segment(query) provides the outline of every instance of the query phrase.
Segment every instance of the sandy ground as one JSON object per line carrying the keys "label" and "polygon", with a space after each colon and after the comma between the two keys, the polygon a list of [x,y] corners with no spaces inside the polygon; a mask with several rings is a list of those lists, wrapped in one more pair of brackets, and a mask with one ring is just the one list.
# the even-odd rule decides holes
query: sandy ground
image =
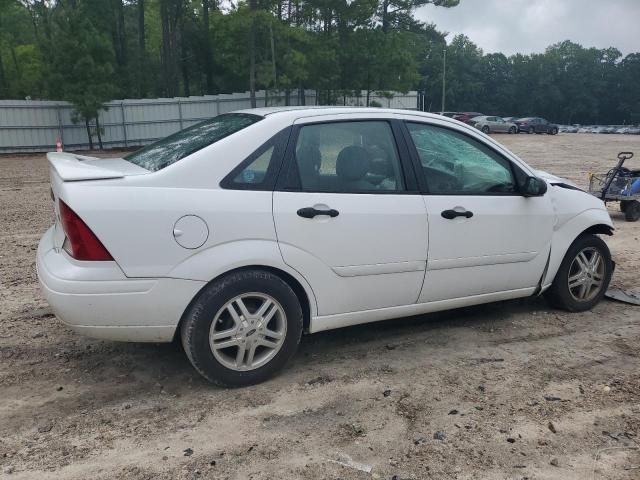
{"label": "sandy ground", "polygon": [[[427,479],[640,479],[640,308],[605,301],[586,314],[569,314],[549,309],[541,298],[515,301],[355,327],[305,337],[293,363],[274,380],[251,388],[228,390],[211,387],[192,370],[179,346],[111,343],[79,337],[56,320],[38,290],[33,260],[38,240],[52,219],[46,164],[43,155],[0,157],[0,474],[10,479],[198,479],[202,478],[257,479]],[[503,136],[497,137],[534,166],[586,184],[587,172],[608,170],[620,150],[635,150],[640,158],[640,137],[566,134],[556,136]],[[626,223],[614,205],[610,206],[617,234],[608,241],[618,264],[613,285],[638,290],[640,223]]]}

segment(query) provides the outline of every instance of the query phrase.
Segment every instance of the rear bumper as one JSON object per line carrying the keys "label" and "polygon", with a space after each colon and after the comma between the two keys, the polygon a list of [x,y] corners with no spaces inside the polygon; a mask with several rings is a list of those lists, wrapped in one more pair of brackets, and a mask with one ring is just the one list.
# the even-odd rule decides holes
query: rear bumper
{"label": "rear bumper", "polygon": [[54,248],[52,227],[43,235],[38,248],[36,265],[41,289],[57,317],[77,332],[92,337],[112,340],[140,342],[167,342],[172,340],[179,321],[188,304],[206,282],[188,280],[159,278],[130,279],[126,277],[115,262],[77,262],[62,251]]}

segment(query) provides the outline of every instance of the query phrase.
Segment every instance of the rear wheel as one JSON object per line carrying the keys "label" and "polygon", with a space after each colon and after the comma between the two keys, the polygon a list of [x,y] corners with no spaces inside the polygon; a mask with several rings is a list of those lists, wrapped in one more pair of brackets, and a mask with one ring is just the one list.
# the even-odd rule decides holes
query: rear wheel
{"label": "rear wheel", "polygon": [[[634,222],[640,219],[640,203],[636,200],[631,200],[626,202],[625,200],[626,204],[623,211],[625,215],[625,220],[627,221]],[[621,201],[621,209],[623,209]]]}
{"label": "rear wheel", "polygon": [[535,133],[535,129],[533,127],[529,127],[527,131],[528,134],[532,134]]}
{"label": "rear wheel", "polygon": [[554,306],[573,312],[589,310],[601,300],[608,287],[611,278],[613,266],[609,249],[604,241],[594,235],[587,234],[578,237],[570,247],[563,260],[552,285],[547,292],[547,297]]}
{"label": "rear wheel", "polygon": [[557,135],[558,134],[558,130],[555,126],[554,128],[552,128],[550,132],[552,136],[553,135]]}
{"label": "rear wheel", "polygon": [[482,127],[482,132],[486,134],[489,134],[490,133],[490,129],[489,126],[486,125]]}
{"label": "rear wheel", "polygon": [[194,368],[209,381],[222,386],[246,386],[264,381],[280,370],[296,351],[301,337],[303,326],[302,310],[298,299],[290,286],[275,274],[262,270],[249,270],[232,273],[208,285],[190,307],[181,325],[181,335],[183,347]]}

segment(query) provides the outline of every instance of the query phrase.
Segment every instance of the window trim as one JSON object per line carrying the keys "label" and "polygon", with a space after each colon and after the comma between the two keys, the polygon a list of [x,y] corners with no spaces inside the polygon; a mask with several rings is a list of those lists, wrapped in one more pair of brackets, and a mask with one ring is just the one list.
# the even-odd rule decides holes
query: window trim
{"label": "window trim", "polygon": [[[235,167],[220,181],[219,186],[224,189],[235,190],[273,191],[276,185],[281,169],[284,160],[284,156],[291,134],[292,127],[290,126],[281,130],[261,145],[253,152]],[[248,166],[271,147],[275,148],[272,157],[262,182],[258,183],[235,183],[235,178]]]}
{"label": "window trim", "polygon": [[[282,167],[275,186],[275,191],[323,194],[375,195],[421,195],[419,181],[410,157],[410,151],[402,133],[402,121],[392,118],[346,118],[331,120],[322,120],[292,125],[292,130],[282,164]],[[346,191],[303,190],[299,176],[295,155],[295,151],[300,131],[307,126],[340,123],[355,123],[369,122],[383,122],[389,125],[392,137],[398,158],[400,170],[404,183],[404,190],[378,190]]]}
{"label": "window trim", "polygon": [[[422,195],[445,196],[479,196],[502,197],[512,197],[517,196],[524,197],[522,190],[523,186],[518,181],[518,177],[516,174],[516,169],[526,177],[530,176],[510,159],[488,144],[484,143],[465,132],[448,126],[421,121],[404,119],[402,122],[402,131],[409,150],[411,159],[415,169]],[[516,192],[486,192],[482,193],[474,192],[469,193],[459,192],[447,194],[443,193],[433,193],[429,192],[428,184],[424,174],[423,167],[415,144],[409,130],[407,124],[416,124],[443,129],[454,132],[481,144],[508,163],[516,188]]]}

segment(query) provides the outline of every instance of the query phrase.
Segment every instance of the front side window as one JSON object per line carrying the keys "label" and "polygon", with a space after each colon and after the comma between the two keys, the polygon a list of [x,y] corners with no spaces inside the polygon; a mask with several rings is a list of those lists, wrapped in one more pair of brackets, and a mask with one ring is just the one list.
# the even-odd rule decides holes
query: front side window
{"label": "front side window", "polygon": [[257,115],[245,114],[224,114],[199,123],[166,137],[124,157],[128,161],[151,171],[158,171],[201,149],[206,147],[257,122],[263,118]]}
{"label": "front side window", "polygon": [[481,143],[461,133],[441,127],[408,122],[407,127],[418,153],[429,192],[433,194],[451,195],[460,194],[467,195],[514,194],[517,190],[509,160],[505,159]]}
{"label": "front side window", "polygon": [[307,125],[300,128],[295,150],[295,163],[299,176],[300,186],[303,191],[345,193],[388,192],[401,191],[405,189],[399,158],[390,124],[384,121],[354,121]]}

